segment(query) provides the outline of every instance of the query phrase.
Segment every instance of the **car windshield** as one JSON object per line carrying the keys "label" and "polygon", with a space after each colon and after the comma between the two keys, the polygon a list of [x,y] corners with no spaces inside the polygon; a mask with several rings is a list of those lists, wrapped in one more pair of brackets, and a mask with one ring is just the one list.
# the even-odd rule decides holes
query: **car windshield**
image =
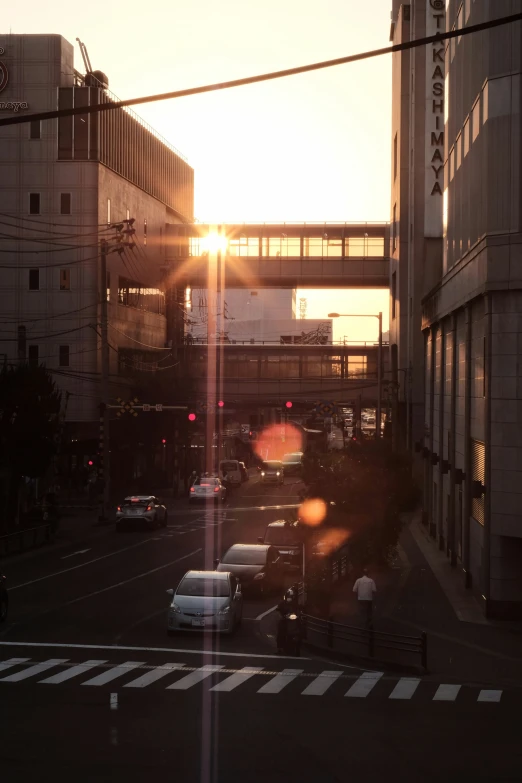
{"label": "car windshield", "polygon": [[233,471],[238,469],[237,464],[233,462],[223,462],[221,466],[222,471]]}
{"label": "car windshield", "polygon": [[193,485],[198,486],[207,487],[211,486],[212,487],[217,485],[218,484],[218,480],[214,478],[202,477],[204,478],[197,478]]}
{"label": "car windshield", "polygon": [[278,461],[268,461],[263,464],[263,469],[266,470],[280,470],[282,466],[282,462]]}
{"label": "car windshield", "polygon": [[284,528],[268,528],[265,535],[265,543],[280,545],[297,546],[299,542],[295,531]]}
{"label": "car windshield", "polygon": [[221,560],[222,564],[239,565],[264,565],[266,562],[266,550],[250,549],[240,549],[230,548]]}
{"label": "car windshield", "polygon": [[287,462],[292,463],[301,461],[301,454],[288,454],[283,456],[283,463]]}
{"label": "car windshield", "polygon": [[230,592],[229,584],[227,579],[214,579],[202,577],[187,577],[182,580],[176,592],[176,596],[217,597],[224,597],[229,596]]}

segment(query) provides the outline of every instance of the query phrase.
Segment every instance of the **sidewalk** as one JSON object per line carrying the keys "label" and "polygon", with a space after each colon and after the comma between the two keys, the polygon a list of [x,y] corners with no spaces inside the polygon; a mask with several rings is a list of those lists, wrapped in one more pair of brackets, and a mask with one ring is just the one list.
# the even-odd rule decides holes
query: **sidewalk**
{"label": "sidewalk", "polygon": [[[465,588],[462,570],[451,567],[444,553],[440,552],[422,525],[419,513],[405,515],[405,524],[398,549],[396,561],[387,569],[370,568],[370,575],[376,582],[378,590],[374,610],[374,630],[407,635],[418,635],[425,631],[428,636],[428,667],[431,675],[447,678],[449,682],[461,682],[522,684],[522,624],[493,622],[486,619],[475,595]],[[350,625],[361,625],[356,598],[352,591],[354,579],[360,574],[354,574],[353,579],[340,585],[335,589],[331,605],[333,620]]]}

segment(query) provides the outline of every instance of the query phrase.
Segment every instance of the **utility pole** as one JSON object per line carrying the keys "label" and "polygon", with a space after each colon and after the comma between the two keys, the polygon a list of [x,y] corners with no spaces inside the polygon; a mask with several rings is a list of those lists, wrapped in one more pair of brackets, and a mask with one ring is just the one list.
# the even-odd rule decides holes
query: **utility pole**
{"label": "utility pole", "polygon": [[377,404],[376,429],[375,437],[378,441],[381,435],[382,401],[382,351],[383,347],[382,332],[382,312],[379,312],[378,316],[379,330],[378,355],[377,380],[378,389]]}
{"label": "utility pole", "polygon": [[102,239],[100,245],[100,276],[101,330],[101,355],[100,424],[100,456],[99,477],[102,489],[99,495],[104,495],[100,504],[99,517],[100,522],[106,520],[108,511],[110,494],[110,458],[109,435],[109,370],[110,366],[109,355],[108,330],[107,281],[107,262],[108,244],[106,240]]}

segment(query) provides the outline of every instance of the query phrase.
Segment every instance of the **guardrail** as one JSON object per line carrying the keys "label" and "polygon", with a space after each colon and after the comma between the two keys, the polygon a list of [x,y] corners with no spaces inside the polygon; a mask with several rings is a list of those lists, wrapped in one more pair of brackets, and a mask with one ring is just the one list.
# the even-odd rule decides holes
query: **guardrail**
{"label": "guardrail", "polygon": [[382,661],[387,663],[404,664],[405,655],[411,656],[407,663],[413,662],[427,673],[427,636],[425,632],[418,636],[408,636],[380,631],[370,628],[354,627],[305,614],[303,614],[303,635],[304,641],[313,644],[317,644],[317,635],[324,641],[318,645],[338,653],[355,654],[359,656]]}
{"label": "guardrail", "polygon": [[29,549],[35,548],[52,542],[54,538],[54,533],[50,524],[43,524],[30,528],[21,529],[15,532],[6,535],[0,536],[0,557],[5,557],[14,554],[23,552]]}

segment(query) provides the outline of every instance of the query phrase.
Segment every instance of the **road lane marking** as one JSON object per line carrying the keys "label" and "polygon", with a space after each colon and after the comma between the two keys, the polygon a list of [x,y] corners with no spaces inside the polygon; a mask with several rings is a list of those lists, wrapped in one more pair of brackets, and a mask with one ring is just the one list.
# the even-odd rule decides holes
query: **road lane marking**
{"label": "road lane marking", "polygon": [[[274,606],[259,615],[255,618],[254,619],[258,621],[262,620],[264,617],[276,611],[277,607],[278,606]],[[247,618],[245,619],[249,619],[251,618]]]}
{"label": "road lane marking", "polygon": [[202,547],[194,551],[163,565],[137,575],[128,579],[77,598],[71,600],[57,607],[52,608],[43,614],[50,612],[66,607],[95,596],[129,583],[173,565],[197,554],[202,551]]}
{"label": "road lane marking", "polygon": [[453,684],[441,684],[438,688],[433,698],[434,701],[455,701],[461,687],[461,685]]}
{"label": "road lane marking", "polygon": [[110,696],[110,709],[113,710],[117,710],[118,708],[118,694],[116,693],[111,693]]}
{"label": "road lane marking", "polygon": [[36,664],[28,668],[3,678],[0,681],[5,682],[18,682],[39,674],[53,667],[67,662],[70,659],[49,659],[49,660]]}
{"label": "road lane marking", "polygon": [[85,552],[91,551],[91,548],[87,548],[89,549],[80,550],[65,556],[64,556],[59,559],[67,559],[71,557],[73,557],[77,555],[87,553]]}
{"label": "road lane marking", "polygon": [[315,678],[305,689],[302,693],[302,695],[316,695],[320,696],[324,694],[329,687],[342,675],[342,671],[324,671]]}
{"label": "road lane marking", "polygon": [[399,680],[389,697],[391,699],[406,700],[411,699],[417,688],[420,683],[420,679],[416,678],[410,678],[404,677]]}
{"label": "road lane marking", "polygon": [[106,665],[109,661],[105,660],[87,660],[86,662],[77,665],[44,679],[39,681],[39,684],[58,684],[69,680],[76,676],[83,674],[95,667]]}
{"label": "road lane marking", "polygon": [[82,686],[100,686],[112,681],[138,667],[145,665],[146,662],[140,661],[128,661],[118,666],[116,666],[82,683]]}
{"label": "road lane marking", "polygon": [[18,585],[8,588],[8,592],[9,592],[37,583],[41,581],[85,567],[91,564],[130,550],[149,542],[154,539],[146,539],[137,543],[116,551],[107,554],[78,565],[61,570]]}
{"label": "road lane marking", "polygon": [[17,665],[22,664],[28,662],[31,658],[12,658],[0,663],[0,672],[4,671]]}
{"label": "road lane marking", "polygon": [[[207,656],[215,656],[249,658],[281,660],[295,660],[295,656],[282,656],[275,654],[265,654],[246,652],[227,652],[219,650],[189,649],[182,648],[160,647],[130,646],[126,645],[96,645],[90,644],[56,643],[12,641],[0,641],[0,646],[20,647],[21,648],[27,647],[47,649],[51,648],[60,649],[108,650],[119,650],[137,652],[157,652],[170,653],[193,654]],[[301,660],[308,661],[312,659],[301,657]]]}
{"label": "road lane marking", "polygon": [[230,692],[247,680],[263,670],[264,667],[248,667],[248,666],[231,675],[221,682],[210,688],[210,691],[226,692]]}
{"label": "road lane marking", "polygon": [[285,669],[280,672],[259,689],[256,693],[261,693],[276,694],[282,691],[284,687],[303,673],[304,669]]}
{"label": "road lane marking", "polygon": [[142,688],[164,677],[173,671],[179,670],[184,668],[184,663],[167,663],[163,665],[156,667],[134,680],[126,684],[124,687],[129,688]]}
{"label": "road lane marking", "polygon": [[198,683],[211,676],[215,672],[224,668],[223,665],[209,665],[200,668],[184,677],[167,687],[167,689],[178,690],[186,690]]}
{"label": "road lane marking", "polygon": [[383,672],[364,672],[356,681],[347,692],[345,695],[346,697],[365,698],[374,687],[383,675]]}
{"label": "road lane marking", "polygon": [[496,702],[500,702],[502,691],[500,690],[496,690],[485,689],[481,690],[477,699],[478,702],[490,702],[488,703]]}

